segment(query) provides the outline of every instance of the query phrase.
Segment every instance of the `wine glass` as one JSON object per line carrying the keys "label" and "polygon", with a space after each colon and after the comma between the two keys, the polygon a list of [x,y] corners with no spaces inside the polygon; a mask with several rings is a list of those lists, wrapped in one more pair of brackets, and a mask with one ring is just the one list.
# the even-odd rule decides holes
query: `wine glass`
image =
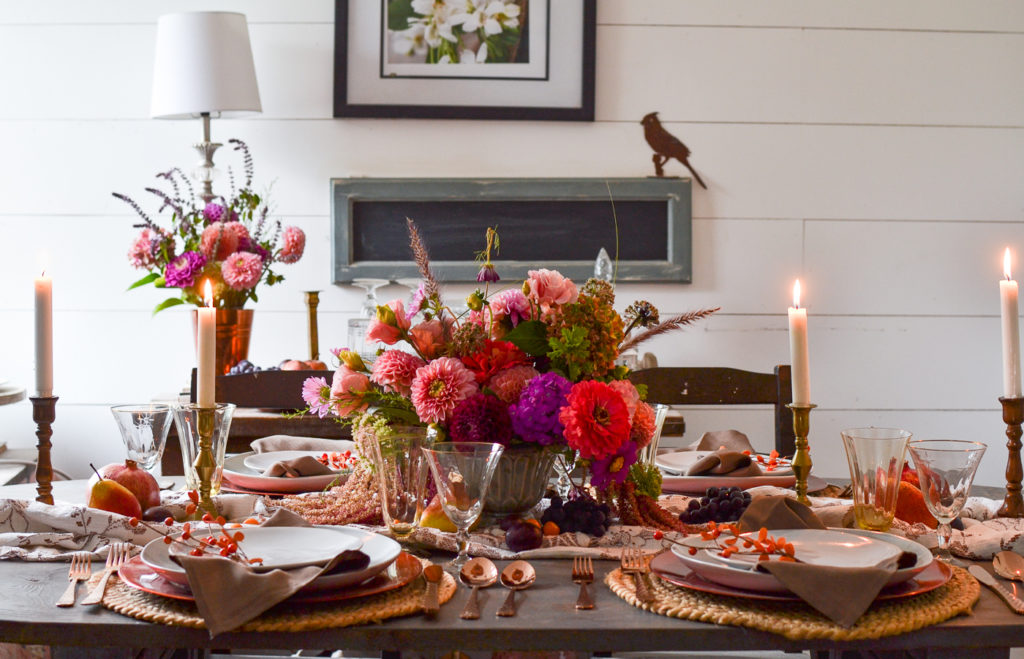
{"label": "wine glass", "polygon": [[435,444],[432,448],[422,448],[434,478],[444,512],[457,528],[458,556],[445,567],[456,574],[468,560],[469,527],[477,520],[483,509],[484,499],[497,463],[504,449],[501,444],[480,442],[452,442]]}
{"label": "wine glass", "polygon": [[367,292],[361,304],[359,318],[348,319],[348,344],[350,349],[359,353],[361,357],[368,360],[374,358],[378,345],[366,346],[366,334],[370,321],[376,314],[377,307],[379,303],[376,294],[377,289],[390,283],[387,279],[357,278],[352,280],[352,284],[362,288]]}
{"label": "wine glass", "polygon": [[383,517],[386,524],[398,541],[405,541],[415,530],[428,503],[427,482],[430,476],[423,448],[432,444],[436,437],[436,432],[423,426],[392,426],[377,433],[377,441],[371,442],[373,466],[377,476]]}
{"label": "wine glass", "polygon": [[135,405],[120,405],[111,407],[111,411],[117,423],[127,450],[127,458],[136,462],[139,467],[147,471],[152,471],[159,461],[163,451],[172,418],[171,410],[168,405],[147,403]]}
{"label": "wine glass", "polygon": [[911,441],[909,446],[927,508],[938,521],[938,545],[936,558],[952,564],[959,564],[948,551],[951,532],[950,524],[959,515],[968,495],[979,463],[986,449],[986,445],[975,441],[939,439]]}

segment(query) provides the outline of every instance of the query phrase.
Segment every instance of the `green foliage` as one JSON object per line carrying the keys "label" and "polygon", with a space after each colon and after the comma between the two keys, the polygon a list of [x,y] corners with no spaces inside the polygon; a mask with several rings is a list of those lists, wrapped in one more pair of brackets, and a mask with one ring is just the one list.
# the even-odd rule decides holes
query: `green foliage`
{"label": "green foliage", "polygon": [[579,326],[561,327],[560,335],[548,339],[549,350],[548,355],[553,367],[562,371],[570,381],[577,382],[585,370],[585,366],[590,360],[588,332],[587,328]]}
{"label": "green foliage", "polygon": [[547,355],[550,348],[547,336],[547,327],[543,322],[536,320],[522,321],[505,336],[504,340],[511,342],[528,355],[535,357]]}
{"label": "green foliage", "polygon": [[411,0],[390,0],[388,4],[387,17],[388,29],[397,31],[406,30],[409,26],[409,18],[420,16],[412,9]]}
{"label": "green foliage", "polygon": [[155,272],[151,272],[137,281],[132,284],[127,290],[131,290],[133,289],[156,281],[156,280],[161,278],[160,274]]}
{"label": "green foliage", "polygon": [[171,307],[177,306],[186,303],[180,298],[168,298],[156,306],[153,311],[153,315],[155,315],[159,312]]}
{"label": "green foliage", "polygon": [[637,494],[644,494],[652,498],[656,499],[661,495],[663,478],[659,469],[653,464],[638,462],[631,465],[628,478],[635,484]]}

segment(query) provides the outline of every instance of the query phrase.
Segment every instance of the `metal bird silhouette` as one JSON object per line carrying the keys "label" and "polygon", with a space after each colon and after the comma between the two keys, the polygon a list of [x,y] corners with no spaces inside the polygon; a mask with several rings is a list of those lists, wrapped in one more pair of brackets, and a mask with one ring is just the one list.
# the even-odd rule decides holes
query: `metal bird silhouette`
{"label": "metal bird silhouette", "polygon": [[663,165],[671,158],[675,158],[687,168],[702,188],[707,189],[707,187],[699,175],[693,168],[688,161],[691,152],[687,146],[664,129],[655,111],[644,116],[641,122],[644,127],[645,139],[655,152],[652,158],[656,172],[656,176],[663,177],[664,173]]}

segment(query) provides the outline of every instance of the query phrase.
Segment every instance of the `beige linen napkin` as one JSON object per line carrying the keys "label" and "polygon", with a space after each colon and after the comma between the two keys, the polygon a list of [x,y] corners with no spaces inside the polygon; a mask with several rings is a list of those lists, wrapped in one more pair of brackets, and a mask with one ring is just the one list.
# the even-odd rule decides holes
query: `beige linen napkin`
{"label": "beige linen napkin", "polygon": [[281,435],[273,435],[251,441],[250,446],[257,453],[287,450],[303,450],[332,452],[346,449],[352,446],[352,441],[299,436]]}
{"label": "beige linen napkin", "polygon": [[703,434],[699,440],[684,448],[683,450],[710,451],[718,451],[722,449],[740,453],[744,451],[750,451],[753,455],[755,451],[746,435],[736,430],[731,430],[710,431]]}
{"label": "beige linen napkin", "polygon": [[[897,568],[894,564],[884,567],[841,567],[814,565],[797,562],[773,561],[760,562],[758,569],[765,569],[796,595],[834,622],[844,627],[851,627],[870,606]],[[755,498],[737,524],[742,531],[756,531],[763,527],[769,530],[798,529],[824,529],[824,525],[805,504],[783,496]],[[798,552],[795,559],[801,559]]]}
{"label": "beige linen napkin", "polygon": [[[212,555],[197,557],[189,555],[179,544],[172,544],[172,556],[185,570],[199,612],[205,622],[211,637],[241,626],[290,596],[322,574],[334,569],[341,558],[347,558],[350,551],[341,553],[324,566],[310,566],[289,570],[278,569],[259,573],[236,561]],[[280,509],[262,526],[311,526],[308,522],[290,511]]]}
{"label": "beige linen napkin", "polygon": [[312,456],[302,456],[294,459],[275,462],[262,473],[263,476],[272,477],[286,477],[290,478],[311,476],[330,475],[335,472]]}
{"label": "beige linen napkin", "polygon": [[759,466],[754,462],[749,454],[726,450],[719,450],[705,456],[690,466],[686,473],[687,476],[714,476],[727,475],[733,477],[748,477],[761,476],[762,472]]}

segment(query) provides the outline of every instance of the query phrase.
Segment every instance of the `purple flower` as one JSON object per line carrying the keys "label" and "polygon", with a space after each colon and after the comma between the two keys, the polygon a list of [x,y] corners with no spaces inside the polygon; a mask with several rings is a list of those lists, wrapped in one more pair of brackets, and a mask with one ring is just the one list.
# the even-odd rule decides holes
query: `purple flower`
{"label": "purple flower", "polygon": [[[205,207],[202,214],[209,224],[210,223],[221,221],[225,221],[226,209],[223,205],[215,202],[209,202]],[[235,211],[231,211],[231,221],[238,221],[238,215]]]}
{"label": "purple flower", "polygon": [[457,442],[493,442],[508,446],[512,437],[512,430],[510,424],[509,413],[504,403],[494,396],[483,394],[475,394],[460,402],[454,409],[448,429],[453,440]]}
{"label": "purple flower", "polygon": [[422,309],[427,298],[425,287],[425,282],[420,282],[418,288],[413,294],[411,303],[407,311],[407,318],[411,320]]}
{"label": "purple flower", "polygon": [[479,283],[492,282],[496,282],[501,280],[492,263],[488,262],[481,266],[476,278]]}
{"label": "purple flower", "polygon": [[559,418],[559,410],[567,404],[567,397],[572,387],[571,383],[565,378],[553,372],[537,375],[525,385],[516,404],[511,405],[509,409],[515,434],[525,441],[548,445],[564,442],[563,433],[564,427]]}
{"label": "purple flower", "polygon": [[167,264],[164,274],[165,283],[168,287],[187,288],[194,286],[196,276],[201,272],[206,263],[206,258],[201,253],[190,251],[184,253]]}
{"label": "purple flower", "polygon": [[637,461],[637,445],[630,441],[625,441],[616,452],[604,458],[594,460],[591,466],[591,485],[599,490],[605,490],[612,481],[620,485],[624,482],[629,472],[630,467]]}

